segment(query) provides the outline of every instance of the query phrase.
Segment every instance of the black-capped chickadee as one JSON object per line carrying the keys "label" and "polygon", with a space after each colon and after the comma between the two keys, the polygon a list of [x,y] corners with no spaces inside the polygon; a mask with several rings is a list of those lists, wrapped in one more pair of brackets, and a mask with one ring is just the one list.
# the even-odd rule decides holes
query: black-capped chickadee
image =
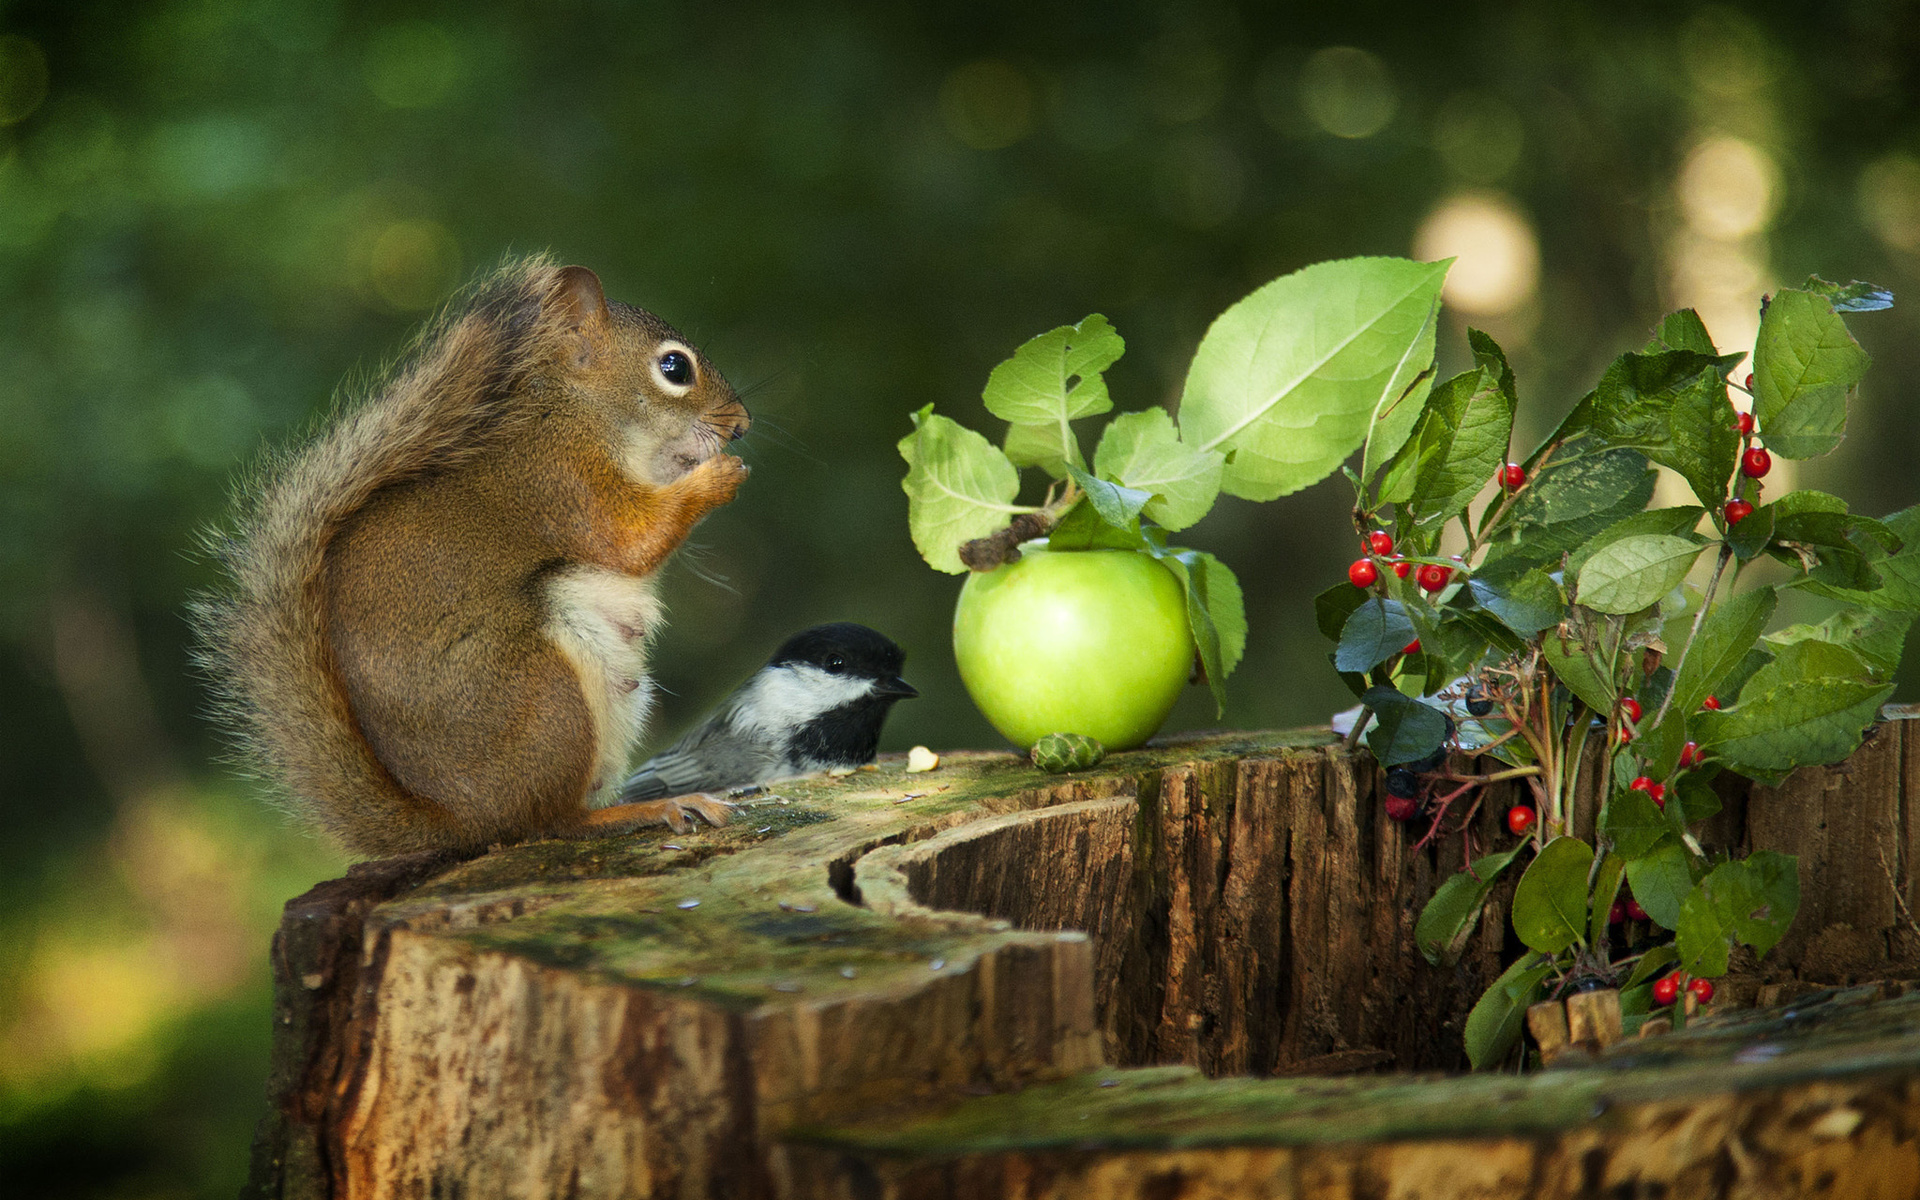
{"label": "black-capped chickadee", "polygon": [[666,750],[646,762],[623,784],[618,801],[624,803],[703,792],[715,793],[836,767],[854,767],[874,759],[883,722],[895,701],[919,695],[900,675],[905,655],[893,641],[865,626],[842,622],[813,627],[789,638],[763,667],[727,697],[705,720]]}

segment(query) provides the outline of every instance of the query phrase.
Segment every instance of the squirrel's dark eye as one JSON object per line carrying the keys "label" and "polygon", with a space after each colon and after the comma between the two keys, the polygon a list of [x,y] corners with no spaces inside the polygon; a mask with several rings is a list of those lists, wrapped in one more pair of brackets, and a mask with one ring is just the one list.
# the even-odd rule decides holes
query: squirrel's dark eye
{"label": "squirrel's dark eye", "polygon": [[679,351],[670,351],[660,357],[658,364],[661,375],[670,383],[681,386],[685,386],[692,383],[694,374],[693,364],[689,356]]}
{"label": "squirrel's dark eye", "polygon": [[826,660],[825,668],[828,673],[837,675],[843,673],[846,664],[843,657],[837,654],[831,656]]}

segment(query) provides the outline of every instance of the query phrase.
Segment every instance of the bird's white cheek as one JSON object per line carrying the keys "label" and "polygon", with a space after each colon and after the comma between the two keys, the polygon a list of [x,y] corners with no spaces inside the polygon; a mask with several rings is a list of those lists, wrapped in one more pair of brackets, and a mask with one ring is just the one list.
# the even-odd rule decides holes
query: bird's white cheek
{"label": "bird's white cheek", "polygon": [[763,670],[750,684],[742,703],[735,711],[734,726],[741,731],[784,735],[824,713],[870,694],[872,683],[864,679],[831,675],[816,668],[805,666],[785,666]]}

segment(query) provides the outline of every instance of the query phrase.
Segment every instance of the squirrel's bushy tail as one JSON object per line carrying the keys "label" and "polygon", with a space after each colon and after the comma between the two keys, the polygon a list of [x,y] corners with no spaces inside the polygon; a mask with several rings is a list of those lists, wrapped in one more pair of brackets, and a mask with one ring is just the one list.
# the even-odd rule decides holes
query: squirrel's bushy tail
{"label": "squirrel's bushy tail", "polygon": [[[405,793],[372,754],[345,699],[329,646],[322,569],[330,542],[345,521],[379,489],[447,466],[481,447],[507,418],[504,401],[535,379],[565,344],[565,330],[546,300],[560,270],[544,256],[507,262],[423,331],[411,351],[362,401],[345,403],[311,441],[267,461],[241,489],[236,527],[210,533],[204,542],[226,568],[226,586],[193,604],[201,666],[211,680],[218,714],[246,766],[268,783],[280,805],[325,829],[353,852],[379,856],[429,848],[429,843],[410,844],[402,831],[432,823],[428,803]],[[395,807],[415,809],[412,821],[396,820]]]}

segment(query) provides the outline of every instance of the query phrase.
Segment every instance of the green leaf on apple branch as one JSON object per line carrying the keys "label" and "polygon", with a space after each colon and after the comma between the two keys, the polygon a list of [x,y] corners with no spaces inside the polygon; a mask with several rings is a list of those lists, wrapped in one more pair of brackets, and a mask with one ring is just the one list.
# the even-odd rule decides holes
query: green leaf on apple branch
{"label": "green leaf on apple branch", "polygon": [[1629,536],[1605,546],[1589,558],[1578,574],[1577,602],[1602,613],[1629,614],[1651,607],[1681,583],[1702,551],[1701,543],[1689,538],[1654,534]]}
{"label": "green leaf on apple branch", "polygon": [[1549,954],[1555,954],[1581,940],[1587,923],[1587,882],[1594,850],[1578,838],[1560,836],[1547,843],[1521,877],[1514,894],[1511,923],[1518,938],[1531,948]]}
{"label": "green leaf on apple branch", "polygon": [[1776,777],[1798,766],[1838,762],[1858,746],[1867,727],[1877,719],[1880,706],[1892,693],[1893,683],[1879,681],[1868,662],[1844,646],[1810,639],[1779,647],[1773,660],[1753,674],[1733,707],[1698,714],[1691,723],[1702,750],[1709,749],[1735,771],[1757,777]]}
{"label": "green leaf on apple branch", "polygon": [[1447,266],[1390,258],[1358,258],[1317,264],[1270,282],[1230,308],[1212,323],[1192,361],[1179,410],[1180,439],[1191,447],[1228,456],[1221,490],[1247,499],[1266,500],[1297,491],[1325,477],[1362,443],[1378,420],[1380,462],[1398,448],[1418,416],[1426,395],[1416,382],[1432,361],[1434,318]]}
{"label": "green leaf on apple branch", "polygon": [[1389,687],[1373,687],[1362,696],[1362,703],[1375,712],[1377,722],[1367,736],[1368,748],[1383,768],[1420,760],[1432,754],[1445,741],[1447,733],[1447,717],[1437,709]]}
{"label": "green leaf on apple branch", "polygon": [[1050,550],[1124,549],[1129,550],[1149,550],[1150,546],[1142,532],[1139,520],[1135,518],[1123,526],[1113,525],[1100,515],[1089,497],[1083,495],[1057,523],[1046,540]]}
{"label": "green leaf on apple branch", "polygon": [[999,532],[1014,514],[1036,510],[1011,503],[1019,491],[1018,471],[1002,452],[981,435],[933,412],[931,403],[911,415],[916,429],[897,444],[909,468],[902,485],[909,498],[909,524],[913,541],[925,560],[936,569],[953,575],[967,572],[957,553],[964,542]]}
{"label": "green leaf on apple branch", "polygon": [[1113,418],[1103,432],[1093,458],[1096,473],[1153,496],[1145,506],[1145,516],[1169,530],[1177,531],[1193,525],[1210,510],[1219,492],[1224,460],[1220,452],[1195,450],[1181,442],[1171,418],[1164,408],[1154,407],[1138,412],[1121,414]]}
{"label": "green leaf on apple branch", "polygon": [[1496,343],[1477,331],[1471,331],[1478,365],[1435,388],[1413,431],[1387,469],[1387,480],[1402,480],[1396,488],[1383,481],[1381,500],[1405,501],[1418,512],[1420,525],[1440,525],[1464,511],[1506,459],[1516,401],[1510,369]]}
{"label": "green leaf on apple branch", "polygon": [[[1777,595],[1772,587],[1759,587],[1721,600],[1706,614],[1679,667],[1671,688],[1670,716],[1687,717],[1699,710],[1706,698],[1716,692],[1754,646],[1774,610]],[[1731,701],[1733,696],[1722,696],[1723,701]]]}
{"label": "green leaf on apple branch", "polygon": [[1243,595],[1235,575],[1213,555],[1195,550],[1156,547],[1150,551],[1180,580],[1185,591],[1189,626],[1219,712],[1224,712],[1226,701],[1224,683],[1243,657],[1247,632]]}
{"label": "green leaf on apple branch", "polygon": [[1686,350],[1709,356],[1717,353],[1707,329],[1695,310],[1688,307],[1668,314],[1663,320],[1643,353],[1652,354],[1664,350]]}
{"label": "green leaf on apple branch", "polygon": [[1342,628],[1335,654],[1336,667],[1342,671],[1366,672],[1401,651],[1415,637],[1415,628],[1404,607],[1399,601],[1372,596],[1353,611]]}
{"label": "green leaf on apple branch", "polygon": [[1691,854],[1677,839],[1668,838],[1643,855],[1629,859],[1627,874],[1633,895],[1654,922],[1669,930],[1676,929],[1680,920],[1681,904],[1694,887]]}
{"label": "green leaf on apple branch", "polygon": [[1703,506],[1718,508],[1724,501],[1741,445],[1726,391],[1725,376],[1744,356],[1709,356],[1690,351],[1670,351],[1647,355],[1624,354],[1611,365],[1595,390],[1592,421],[1594,431],[1614,445],[1632,447],[1683,475]]}
{"label": "green leaf on apple branch", "polygon": [[991,372],[982,397],[991,413],[1013,424],[1006,441],[1008,457],[1019,466],[1040,466],[1056,478],[1064,478],[1068,466],[1083,465],[1078,440],[1069,423],[1075,419],[1107,412],[1112,405],[1102,373],[1123,355],[1126,344],[1101,314],[1090,315],[1075,326],[1062,326],[1030,339]]}
{"label": "green leaf on apple branch", "polygon": [[1754,354],[1754,413],[1768,449],[1784,458],[1799,459],[1825,454],[1837,446],[1844,436],[1849,398],[1871,361],[1826,297],[1806,290],[1784,289],[1773,297],[1763,312]]}
{"label": "green leaf on apple branch", "polygon": [[1544,980],[1553,970],[1552,962],[1541,962],[1539,956],[1528,953],[1517,960],[1490,986],[1471,1010],[1463,1032],[1464,1045],[1473,1070],[1485,1069],[1502,1061],[1520,1037],[1526,1009],[1542,997]]}
{"label": "green leaf on apple branch", "polygon": [[1478,604],[1492,613],[1514,632],[1523,637],[1530,637],[1559,623],[1566,615],[1566,601],[1560,587],[1544,569],[1532,568],[1509,582],[1495,583],[1476,577],[1469,580],[1469,588]]}
{"label": "green leaf on apple branch", "polygon": [[1138,522],[1139,516],[1151,497],[1147,492],[1122,486],[1096,477],[1079,467],[1070,466],[1066,469],[1069,475],[1083,490],[1086,500],[1103,520],[1117,528],[1125,529]]}
{"label": "green leaf on apple branch", "polygon": [[1474,859],[1469,870],[1457,873],[1442,883],[1422,910],[1415,927],[1415,942],[1428,962],[1436,966],[1450,966],[1457,961],[1466,941],[1477,925],[1487,896],[1498,877],[1528,843],[1521,842],[1509,849]]}

